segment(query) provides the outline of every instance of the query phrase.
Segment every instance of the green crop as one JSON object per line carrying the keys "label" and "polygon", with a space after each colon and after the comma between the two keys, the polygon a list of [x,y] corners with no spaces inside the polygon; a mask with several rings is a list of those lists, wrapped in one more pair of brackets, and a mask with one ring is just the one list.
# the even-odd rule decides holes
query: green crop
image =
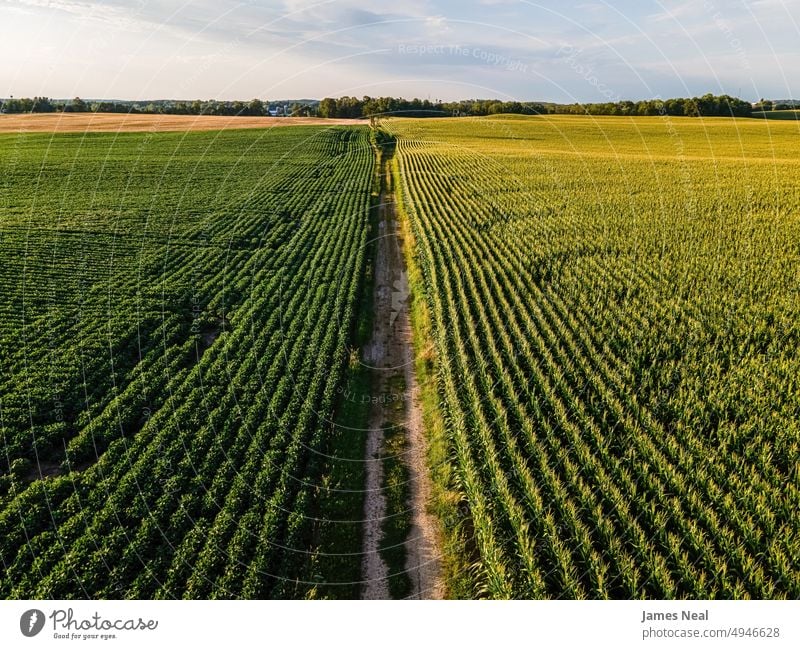
{"label": "green crop", "polygon": [[[509,598],[800,598],[800,234],[797,123],[785,121],[649,117],[499,117],[480,119],[384,119],[377,141],[394,138],[396,185],[411,262],[412,300],[429,433],[440,467],[432,467],[446,537],[444,566],[466,568],[449,586],[455,596]],[[357,591],[363,470],[358,457],[364,413],[339,401],[352,384],[369,394],[369,373],[351,367],[371,303],[370,216],[376,164],[367,128],[297,127],[258,131],[0,136],[0,554],[0,598],[189,598],[350,596]],[[399,464],[385,485],[397,511],[407,498]]]}
{"label": "green crop", "polygon": [[0,596],[21,598],[124,597],[271,597],[299,590],[313,536],[313,502],[328,453],[332,413],[346,362],[364,264],[374,160],[367,129],[301,127],[275,130],[204,133],[0,136],[0,159],[1,377],[0,420],[5,451],[0,486]]}
{"label": "green crop", "polygon": [[798,470],[800,439],[800,196],[796,124],[748,120],[695,120],[662,118],[502,117],[464,120],[386,120],[382,126],[396,137],[402,200],[416,244],[415,257],[422,276],[415,289],[430,310],[439,396],[454,470],[449,488],[463,504],[448,533],[463,536],[464,565],[472,566],[467,596],[574,598],[767,598],[800,596],[800,474]]}

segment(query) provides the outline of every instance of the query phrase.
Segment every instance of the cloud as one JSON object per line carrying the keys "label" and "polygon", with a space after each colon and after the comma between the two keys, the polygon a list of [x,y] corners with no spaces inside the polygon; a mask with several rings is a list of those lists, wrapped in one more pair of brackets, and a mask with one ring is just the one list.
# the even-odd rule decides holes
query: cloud
{"label": "cloud", "polygon": [[[398,94],[415,94],[425,88],[440,88],[444,78],[454,94],[472,85],[522,99],[591,100],[597,92],[557,54],[565,44],[580,52],[580,66],[590,66],[596,78],[631,99],[704,85],[710,91],[739,77],[744,88],[759,78],[759,94],[787,96],[789,82],[781,77],[796,49],[798,30],[794,16],[800,0],[613,0],[480,0],[466,3],[453,0],[409,0],[399,3],[373,0],[0,0],[0,22],[6,22],[8,34],[0,43],[0,57],[15,64],[0,70],[0,85],[55,95],[62,93],[35,84],[45,81],[69,88],[69,94],[96,95],[111,85],[116,96],[129,96],[158,87],[158,95],[180,86],[186,96],[208,96],[223,91],[249,96],[276,86],[299,96],[320,96],[347,87],[390,87]],[[89,58],[73,45],[102,32]],[[460,47],[468,56],[443,53],[448,47]],[[192,73],[192,60],[203,74]],[[411,55],[411,45],[424,53]],[[46,57],[41,42],[51,48]]]}
{"label": "cloud", "polygon": [[137,12],[125,5],[117,6],[111,3],[84,2],[65,0],[7,0],[5,4],[21,13],[60,13],[84,21],[101,22],[124,28],[135,28],[144,22],[137,18]]}

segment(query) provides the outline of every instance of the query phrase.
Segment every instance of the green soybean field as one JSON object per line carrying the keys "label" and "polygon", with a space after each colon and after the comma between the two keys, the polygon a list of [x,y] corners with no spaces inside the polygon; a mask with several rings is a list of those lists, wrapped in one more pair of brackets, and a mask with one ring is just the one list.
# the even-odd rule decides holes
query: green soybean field
{"label": "green soybean field", "polygon": [[82,134],[10,134],[0,136],[0,419],[4,450],[0,475],[0,595],[5,598],[231,598],[302,597],[315,586],[313,558],[324,540],[319,512],[326,495],[323,483],[337,454],[333,418],[337,389],[345,373],[364,270],[374,161],[368,128],[295,127],[254,131]]}

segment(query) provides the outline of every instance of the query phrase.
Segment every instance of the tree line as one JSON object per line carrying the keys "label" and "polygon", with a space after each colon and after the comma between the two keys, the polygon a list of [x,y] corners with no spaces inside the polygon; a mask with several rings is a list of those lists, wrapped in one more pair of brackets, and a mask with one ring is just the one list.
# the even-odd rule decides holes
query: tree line
{"label": "tree line", "polygon": [[367,97],[359,98],[346,96],[339,98],[326,98],[320,101],[317,110],[318,117],[329,118],[361,118],[379,115],[392,115],[422,117],[461,116],[484,116],[503,113],[524,114],[541,114],[547,112],[544,105],[539,102],[505,102],[497,100],[478,99],[450,102],[432,101],[428,99],[408,99],[393,97]]}
{"label": "tree line", "polygon": [[753,107],[749,102],[727,95],[714,95],[709,93],[700,97],[590,103],[559,104],[548,102],[527,102],[491,100],[464,100],[453,102],[443,102],[418,99],[409,100],[392,97],[357,97],[326,98],[320,101],[316,113],[320,118],[361,118],[379,115],[393,115],[422,117],[461,116],[485,116],[497,114],[578,114],[601,115],[647,115],[744,117],[752,116]]}
{"label": "tree line", "polygon": [[549,102],[527,102],[474,99],[448,102],[390,97],[344,97],[277,105],[261,99],[246,101],[228,101],[204,100],[184,101],[162,100],[145,103],[127,101],[113,102],[100,101],[88,102],[77,97],[71,100],[52,100],[46,97],[0,99],[0,112],[11,113],[81,112],[106,112],[148,114],[169,114],[247,116],[283,115],[354,119],[383,115],[393,115],[417,117],[468,116],[485,116],[499,114],[521,114],[526,115],[549,114],[628,115],[640,115],[751,117],[754,110],[771,110],[775,106],[768,100],[762,100],[754,107],[749,102],[727,95],[714,95],[709,93],[699,97],[589,103],[560,104]]}
{"label": "tree line", "polygon": [[647,99],[639,101],[624,101],[584,104],[559,104],[548,102],[501,101],[496,99],[469,99],[451,102],[431,101],[427,99],[406,99],[395,97],[352,97],[326,98],[319,102],[316,112],[317,116],[355,119],[377,115],[398,115],[410,117],[475,116],[497,115],[503,113],[526,115],[665,115],[696,117],[750,117],[753,113],[753,106],[748,101],[727,95],[713,95],[709,93],[700,97],[679,97],[672,99]]}
{"label": "tree line", "polygon": [[188,101],[160,100],[148,102],[122,101],[86,101],[77,96],[71,100],[54,100],[45,97],[19,98],[0,99],[0,113],[46,113],[61,112],[74,113],[96,112],[111,113],[201,115],[242,116],[267,116],[276,114],[281,115],[312,116],[316,114],[316,102],[305,104],[295,102],[290,104],[280,103],[272,103],[256,98],[249,101],[232,101],[200,100]]}
{"label": "tree line", "polygon": [[562,105],[552,104],[548,105],[549,112],[556,114],[622,115],[654,116],[661,115],[699,117],[751,117],[753,110],[751,103],[728,95],[714,95],[709,93],[699,97],[643,100],[637,101],[623,101],[599,103]]}

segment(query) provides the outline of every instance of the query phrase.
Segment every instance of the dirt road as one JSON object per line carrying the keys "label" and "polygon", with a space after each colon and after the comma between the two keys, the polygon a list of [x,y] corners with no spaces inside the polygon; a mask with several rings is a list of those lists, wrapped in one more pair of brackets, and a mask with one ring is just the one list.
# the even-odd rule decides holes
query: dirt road
{"label": "dirt road", "polygon": [[[379,552],[382,520],[386,515],[386,499],[382,489],[383,471],[381,452],[384,439],[383,427],[387,421],[402,425],[407,434],[405,462],[409,471],[410,497],[405,514],[410,519],[411,530],[406,541],[406,570],[412,582],[411,597],[419,599],[442,598],[442,589],[435,522],[428,512],[431,489],[426,463],[426,444],[423,432],[418,388],[415,375],[412,336],[409,314],[409,289],[388,164],[388,159],[384,159],[381,172],[382,177],[375,265],[374,318],[372,336],[363,353],[364,363],[371,367],[375,377],[367,443],[367,492],[365,502],[365,521],[363,575],[364,582],[363,595],[364,599],[385,599],[389,597],[388,569]],[[394,395],[392,386],[403,385],[402,393]],[[395,421],[399,410],[402,421]]]}

